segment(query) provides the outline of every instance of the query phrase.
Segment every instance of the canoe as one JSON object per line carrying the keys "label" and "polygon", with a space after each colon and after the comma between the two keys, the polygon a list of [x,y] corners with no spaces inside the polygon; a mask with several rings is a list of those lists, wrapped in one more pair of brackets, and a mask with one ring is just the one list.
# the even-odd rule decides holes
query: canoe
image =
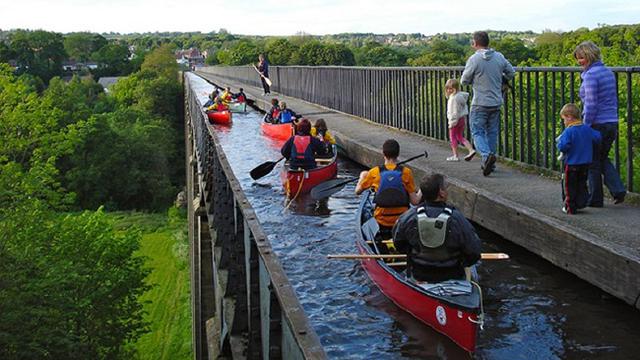
{"label": "canoe", "polygon": [[332,158],[324,159],[316,159],[318,167],[310,170],[293,170],[289,169],[288,163],[285,163],[281,172],[281,180],[286,193],[288,197],[295,197],[301,194],[309,193],[312,188],[325,181],[335,178],[338,170],[337,163],[337,151],[334,145],[334,155]]}
{"label": "canoe", "polygon": [[280,124],[273,124],[263,121],[261,125],[262,132],[267,136],[275,139],[282,140],[288,140],[293,134],[292,123]]}
{"label": "canoe", "polygon": [[232,102],[228,104],[228,105],[231,112],[246,112],[247,103],[245,102]]}
{"label": "canoe", "polygon": [[[483,319],[480,288],[477,284],[464,281],[465,285],[471,285],[471,293],[453,296],[437,294],[424,288],[413,280],[406,277],[404,266],[391,266],[383,259],[363,259],[361,263],[365,271],[381,292],[399,307],[427,325],[448,337],[462,348],[471,353],[475,351],[477,335]],[[359,252],[364,255],[371,255],[378,254],[372,242],[378,230],[378,226],[372,215],[373,211],[372,194],[368,190],[363,193],[356,215],[357,232],[356,243]]]}
{"label": "canoe", "polygon": [[212,111],[207,113],[207,115],[211,123],[216,124],[227,125],[231,124],[232,120],[232,114],[229,110],[225,110],[223,111]]}

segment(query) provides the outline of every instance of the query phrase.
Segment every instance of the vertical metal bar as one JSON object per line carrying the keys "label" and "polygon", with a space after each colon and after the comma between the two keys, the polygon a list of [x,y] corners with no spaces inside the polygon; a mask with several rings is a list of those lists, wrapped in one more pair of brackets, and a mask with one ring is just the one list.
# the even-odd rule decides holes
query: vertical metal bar
{"label": "vertical metal bar", "polygon": [[552,140],[552,154],[551,159],[552,165],[552,169],[557,169],[556,146],[555,140],[556,138],[556,100],[557,96],[556,89],[556,73],[552,71],[552,76],[551,80],[552,82],[551,87],[552,85],[552,96],[551,94],[552,102],[552,121],[551,128],[552,132],[551,136]]}
{"label": "vertical metal bar", "polygon": [[509,101],[508,99],[509,95],[508,90],[503,93],[503,111],[502,119],[503,117],[502,135],[503,133],[502,141],[498,143],[502,146],[499,146],[499,152],[502,156],[509,157]]}
{"label": "vertical metal bar", "polygon": [[634,173],[633,162],[633,108],[632,103],[633,99],[632,95],[632,73],[629,69],[627,72],[626,85],[627,94],[626,101],[627,122],[626,126],[627,130],[626,137],[627,135],[627,146],[626,153],[627,157],[626,161],[627,179],[627,189],[630,191],[634,191],[633,180]]}
{"label": "vertical metal bar", "polygon": [[575,102],[575,74],[574,72],[570,72],[570,102],[573,103]]}
{"label": "vertical metal bar", "polygon": [[[617,133],[616,139],[613,144],[614,154],[614,165],[616,169],[620,172],[620,153],[619,142],[620,140],[619,135],[621,134]],[[616,73],[614,73],[615,80],[616,94],[616,101],[618,104],[620,103],[619,98],[619,91],[620,87],[619,80],[619,75],[616,71]],[[617,108],[620,110],[620,107]],[[629,99],[627,99],[628,103]],[[619,113],[618,116],[619,118]]]}
{"label": "vertical metal bar", "polygon": [[540,98],[539,75],[539,71],[534,72],[535,80],[535,140],[535,165],[540,166],[540,132]]}
{"label": "vertical metal bar", "polygon": [[519,105],[520,109],[519,130],[519,161],[524,162],[524,117],[523,94],[523,74],[521,71],[519,74]]}
{"label": "vertical metal bar", "polygon": [[527,77],[526,75],[527,81],[527,124],[526,128],[527,136],[527,163],[530,164],[532,163],[532,148],[531,120],[531,113],[532,109],[531,104],[531,75],[530,77],[531,72],[527,72]]}
{"label": "vertical metal bar", "polygon": [[511,153],[511,159],[516,159],[517,154],[516,129],[517,122],[516,115],[516,76],[512,80],[512,87],[510,92],[511,94]]}
{"label": "vertical metal bar", "polygon": [[543,165],[545,168],[549,168],[549,150],[548,146],[549,144],[548,129],[549,125],[548,120],[549,115],[548,110],[548,104],[549,106],[548,97],[548,74],[546,70],[543,74],[543,91],[544,105],[543,103],[544,111],[543,115],[544,117],[544,126],[543,135],[544,139],[543,156]]}

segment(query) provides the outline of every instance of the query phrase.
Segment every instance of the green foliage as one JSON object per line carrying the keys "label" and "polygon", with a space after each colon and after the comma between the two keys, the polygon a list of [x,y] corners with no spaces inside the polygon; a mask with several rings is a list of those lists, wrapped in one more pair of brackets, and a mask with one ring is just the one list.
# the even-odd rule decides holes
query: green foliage
{"label": "green foliage", "polygon": [[413,66],[457,66],[464,65],[465,61],[465,56],[467,51],[464,47],[453,40],[434,40],[431,44],[428,52],[417,58],[409,59],[408,63]]}
{"label": "green foliage", "polygon": [[291,58],[293,54],[298,50],[298,46],[295,45],[285,38],[275,38],[267,41],[265,50],[272,65],[287,65],[291,63]]}
{"label": "green foliage", "polygon": [[64,48],[62,35],[58,33],[48,32],[40,30],[34,31],[30,31],[18,30],[10,36],[9,48],[18,64],[18,74],[27,73],[39,77],[46,82],[53,77],[62,74],[62,62],[66,55]]}
{"label": "green foliage", "polygon": [[504,55],[514,66],[522,64],[523,66],[529,63],[535,63],[536,59],[536,51],[526,46],[521,40],[515,38],[507,37],[493,43],[493,47]]}
{"label": "green foliage", "polygon": [[99,68],[92,71],[95,77],[126,75],[132,71],[128,60],[129,54],[128,46],[124,44],[111,43],[102,47],[98,50],[91,54],[91,59],[95,61],[99,64]]}
{"label": "green foliage", "polygon": [[143,318],[142,304],[136,299],[149,288],[143,281],[148,272],[143,267],[143,259],[132,255],[139,249],[140,233],[133,231],[115,233],[111,223],[101,211],[69,215],[55,214],[43,208],[39,201],[28,200],[13,205],[9,211],[2,211],[0,218],[0,285],[0,334],[0,359],[30,359],[34,358],[63,359],[79,359],[130,358],[129,353],[124,345],[136,339],[145,332],[146,324]]}
{"label": "green foliage", "polygon": [[64,39],[64,47],[67,54],[72,59],[84,62],[88,61],[91,57],[92,53],[96,52],[107,44],[107,41],[102,35],[85,32],[78,33],[67,34]]}
{"label": "green foliage", "polygon": [[147,55],[144,60],[141,66],[141,70],[145,71],[147,70],[153,72],[156,76],[174,80],[178,78],[178,67],[174,57],[172,48],[168,45],[162,45]]}
{"label": "green foliage", "polygon": [[406,65],[407,57],[401,52],[392,47],[383,45],[376,42],[370,42],[361,48],[354,50],[356,64],[363,66],[401,66]]}
{"label": "green foliage", "polygon": [[355,58],[352,52],[343,44],[324,44],[316,40],[306,41],[298,50],[293,53],[291,57],[290,63],[298,65],[339,65],[350,66],[355,65]]}

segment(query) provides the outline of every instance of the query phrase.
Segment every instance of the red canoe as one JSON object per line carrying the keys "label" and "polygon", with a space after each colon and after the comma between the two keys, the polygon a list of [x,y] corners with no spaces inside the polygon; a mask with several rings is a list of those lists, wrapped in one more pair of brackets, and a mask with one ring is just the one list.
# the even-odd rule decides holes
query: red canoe
{"label": "red canoe", "polygon": [[[364,259],[361,263],[370,278],[388,298],[401,308],[429,326],[448,337],[465,350],[471,353],[475,351],[478,330],[483,318],[481,302],[481,293],[477,284],[471,284],[471,293],[462,295],[442,295],[426,290],[414,281],[407,278],[403,271],[405,267],[390,266],[381,259]],[[356,245],[361,254],[372,255],[378,253],[371,242],[378,230],[377,222],[371,217],[373,205],[370,191],[366,191],[362,196],[357,213],[357,232]]]}
{"label": "red canoe", "polygon": [[269,137],[281,140],[287,140],[293,135],[293,131],[291,123],[281,124],[273,124],[263,121],[261,125],[261,128],[264,134]]}
{"label": "red canoe", "polygon": [[231,124],[232,120],[232,114],[230,111],[226,110],[224,111],[212,111],[207,113],[207,115],[211,123],[216,124],[227,125]]}
{"label": "red canoe", "polygon": [[310,170],[293,170],[289,169],[288,164],[285,164],[281,172],[281,179],[286,193],[288,197],[295,197],[300,194],[309,193],[313,187],[325,181],[335,178],[338,170],[337,163],[337,152],[334,148],[334,157],[329,159],[317,159],[318,167]]}

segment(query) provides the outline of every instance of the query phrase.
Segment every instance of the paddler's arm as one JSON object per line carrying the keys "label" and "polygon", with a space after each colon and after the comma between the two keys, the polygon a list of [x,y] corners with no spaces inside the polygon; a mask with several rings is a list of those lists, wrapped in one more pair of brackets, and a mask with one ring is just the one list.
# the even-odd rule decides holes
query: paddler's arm
{"label": "paddler's arm", "polygon": [[358,182],[356,186],[355,191],[356,195],[360,194],[370,186],[366,186],[365,181],[368,177],[369,171],[362,171],[360,174]]}

